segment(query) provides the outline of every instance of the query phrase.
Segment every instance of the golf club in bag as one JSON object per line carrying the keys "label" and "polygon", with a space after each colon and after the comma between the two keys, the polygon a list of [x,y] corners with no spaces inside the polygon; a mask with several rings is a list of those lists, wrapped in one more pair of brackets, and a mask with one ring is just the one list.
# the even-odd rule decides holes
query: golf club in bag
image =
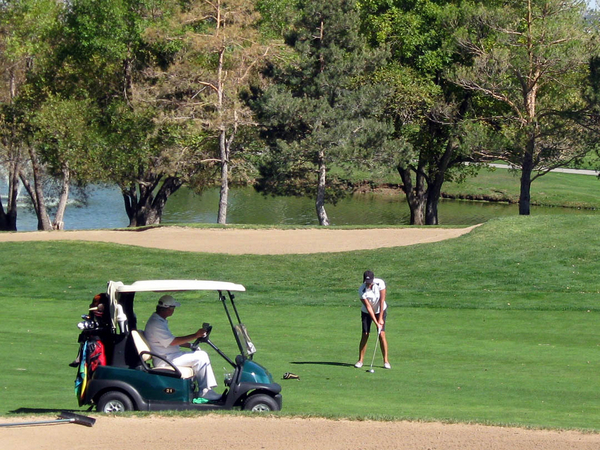
{"label": "golf club in bag", "polygon": [[368,371],[370,373],[374,373],[373,365],[375,356],[376,355],[377,347],[378,344],[380,339],[381,328],[379,326],[378,328],[378,332],[375,346],[372,360],[370,368]]}

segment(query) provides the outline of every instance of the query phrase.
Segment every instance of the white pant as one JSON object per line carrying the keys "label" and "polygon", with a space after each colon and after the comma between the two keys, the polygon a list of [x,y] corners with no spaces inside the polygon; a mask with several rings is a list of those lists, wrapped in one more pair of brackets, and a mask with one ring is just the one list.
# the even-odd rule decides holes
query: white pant
{"label": "white pant", "polygon": [[192,352],[179,352],[167,355],[167,359],[176,366],[192,367],[200,390],[217,386],[217,384],[208,354],[205,351],[199,350]]}

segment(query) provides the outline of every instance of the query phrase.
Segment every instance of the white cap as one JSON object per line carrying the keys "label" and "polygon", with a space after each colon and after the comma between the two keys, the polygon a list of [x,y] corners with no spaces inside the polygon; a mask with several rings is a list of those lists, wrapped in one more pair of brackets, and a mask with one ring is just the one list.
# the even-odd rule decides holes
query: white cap
{"label": "white cap", "polygon": [[178,307],[182,305],[171,296],[169,295],[164,295],[159,299],[158,304],[158,306],[164,308],[174,307]]}

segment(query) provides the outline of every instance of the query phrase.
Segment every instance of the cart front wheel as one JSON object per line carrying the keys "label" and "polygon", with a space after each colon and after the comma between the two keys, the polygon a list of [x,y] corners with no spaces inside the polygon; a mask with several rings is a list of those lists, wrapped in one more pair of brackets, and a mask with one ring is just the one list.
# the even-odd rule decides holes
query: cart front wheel
{"label": "cart front wheel", "polygon": [[98,401],[97,410],[104,413],[109,414],[120,413],[133,410],[133,404],[130,398],[125,394],[121,392],[115,391],[111,391],[102,395]]}
{"label": "cart front wheel", "polygon": [[250,397],[245,401],[243,409],[254,412],[261,412],[278,411],[279,407],[278,403],[270,396],[263,394],[255,394]]}

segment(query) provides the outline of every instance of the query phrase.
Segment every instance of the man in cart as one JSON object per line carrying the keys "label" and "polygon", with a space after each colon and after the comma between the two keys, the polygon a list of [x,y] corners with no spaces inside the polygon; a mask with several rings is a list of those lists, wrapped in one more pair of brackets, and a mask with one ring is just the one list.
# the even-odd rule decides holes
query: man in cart
{"label": "man in cart", "polygon": [[[217,384],[208,354],[199,349],[192,352],[182,351],[180,347],[190,348],[190,343],[206,335],[207,330],[202,328],[190,335],[176,337],[171,332],[167,319],[174,314],[175,308],[181,306],[171,295],[164,295],[159,300],[155,311],[149,319],[145,328],[144,334],[152,352],[165,358],[176,366],[192,367],[199,391],[199,396],[209,400],[217,400],[222,396],[213,390]],[[156,366],[166,366],[165,362],[158,362]]]}

